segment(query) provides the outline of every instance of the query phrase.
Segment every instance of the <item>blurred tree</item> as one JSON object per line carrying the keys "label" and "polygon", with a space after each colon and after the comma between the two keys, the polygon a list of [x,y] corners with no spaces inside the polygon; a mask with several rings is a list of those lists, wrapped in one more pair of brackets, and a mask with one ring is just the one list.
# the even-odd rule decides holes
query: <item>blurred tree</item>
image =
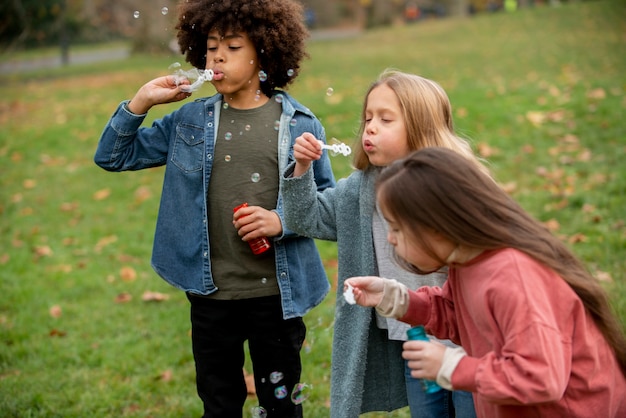
{"label": "blurred tree", "polygon": [[43,46],[57,44],[64,33],[68,36],[73,36],[80,32],[82,21],[76,11],[80,9],[81,0],[8,0],[0,3],[0,14],[3,18],[0,22],[0,46],[4,49],[10,49],[20,47]]}

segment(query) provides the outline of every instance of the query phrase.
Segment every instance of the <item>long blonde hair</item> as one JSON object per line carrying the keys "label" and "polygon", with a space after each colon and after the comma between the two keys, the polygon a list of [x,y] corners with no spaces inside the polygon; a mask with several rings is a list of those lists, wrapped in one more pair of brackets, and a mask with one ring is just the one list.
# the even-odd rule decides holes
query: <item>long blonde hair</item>
{"label": "long blonde hair", "polygon": [[387,69],[380,74],[378,78],[369,88],[365,97],[362,110],[358,141],[355,151],[353,162],[355,168],[361,170],[369,168],[371,164],[360,143],[365,127],[365,111],[370,93],[378,86],[385,85],[392,89],[398,98],[403,115],[407,132],[408,148],[413,151],[427,147],[442,147],[454,150],[475,163],[483,172],[488,173],[487,169],[473,152],[469,142],[455,134],[451,106],[448,96],[444,90],[438,83],[420,76],[391,69]]}

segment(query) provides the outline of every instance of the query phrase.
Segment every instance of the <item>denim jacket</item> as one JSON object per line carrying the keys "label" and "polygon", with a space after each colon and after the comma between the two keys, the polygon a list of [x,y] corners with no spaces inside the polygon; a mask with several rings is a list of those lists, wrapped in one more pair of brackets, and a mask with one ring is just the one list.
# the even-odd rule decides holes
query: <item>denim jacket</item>
{"label": "denim jacket", "polygon": [[[140,127],[146,115],[136,115],[127,110],[125,101],[120,104],[103,131],[94,158],[97,165],[108,171],[137,170],[165,165],[164,181],[157,221],[152,256],[152,266],[161,277],[172,285],[184,291],[206,296],[218,290],[213,281],[211,270],[210,245],[206,197],[210,178],[222,96],[217,94],[210,97],[198,99],[185,105],[161,119],[154,121],[151,127]],[[302,316],[323,300],[330,287],[314,241],[296,234],[285,227],[281,192],[274,211],[279,215],[283,228],[283,234],[274,238],[276,273],[282,301],[284,319]],[[324,128],[312,112],[286,93],[278,92],[282,97],[282,111],[278,132],[278,150],[279,174],[293,159],[293,145],[295,138],[305,132],[312,132],[318,139],[325,140]],[[325,151],[322,158],[313,163],[315,180],[319,190],[334,186],[334,179],[328,155]]]}

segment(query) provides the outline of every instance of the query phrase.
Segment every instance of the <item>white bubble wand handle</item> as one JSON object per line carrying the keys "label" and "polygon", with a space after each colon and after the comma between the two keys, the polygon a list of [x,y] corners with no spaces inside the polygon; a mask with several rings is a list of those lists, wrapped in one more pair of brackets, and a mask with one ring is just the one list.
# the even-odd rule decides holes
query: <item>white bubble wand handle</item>
{"label": "white bubble wand handle", "polygon": [[320,141],[320,142],[322,149],[324,149],[332,151],[333,153],[340,154],[347,156],[351,154],[351,147],[344,143],[342,143],[326,144]]}

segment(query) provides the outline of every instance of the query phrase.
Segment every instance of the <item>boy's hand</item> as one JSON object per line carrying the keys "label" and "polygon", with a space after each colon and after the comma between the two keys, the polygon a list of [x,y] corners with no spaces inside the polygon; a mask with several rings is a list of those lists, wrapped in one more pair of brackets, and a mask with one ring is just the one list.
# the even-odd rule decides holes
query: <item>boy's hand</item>
{"label": "boy's hand", "polygon": [[443,362],[443,359],[446,348],[444,345],[436,341],[429,342],[423,341],[406,341],[403,345],[403,350],[402,357],[408,361],[408,366],[411,370],[411,376],[415,378],[420,378],[424,379],[435,380]]}
{"label": "boy's hand", "polygon": [[384,283],[385,279],[373,276],[363,276],[359,277],[355,277],[349,278],[344,281],[344,291],[348,290],[348,285],[351,285],[355,301],[359,305],[369,307],[374,307],[378,305],[383,298],[384,290]]}
{"label": "boy's hand", "polygon": [[296,163],[293,175],[294,177],[298,177],[305,173],[309,168],[312,162],[312,161],[320,159],[322,155],[322,148],[320,142],[313,134],[307,132],[296,138],[295,143],[293,147],[294,151],[294,156]]}
{"label": "boy's hand", "polygon": [[238,235],[246,242],[253,239],[261,237],[274,237],[282,234],[282,224],[277,213],[258,206],[249,206],[240,209],[233,214],[233,224],[238,231]]}
{"label": "boy's hand", "polygon": [[155,105],[180,101],[189,97],[192,93],[182,91],[180,87],[184,85],[189,85],[189,81],[185,79],[179,79],[177,85],[177,78],[173,76],[163,76],[150,81],[140,88],[127,106],[128,110],[133,113],[139,115],[147,113],[150,108]]}

